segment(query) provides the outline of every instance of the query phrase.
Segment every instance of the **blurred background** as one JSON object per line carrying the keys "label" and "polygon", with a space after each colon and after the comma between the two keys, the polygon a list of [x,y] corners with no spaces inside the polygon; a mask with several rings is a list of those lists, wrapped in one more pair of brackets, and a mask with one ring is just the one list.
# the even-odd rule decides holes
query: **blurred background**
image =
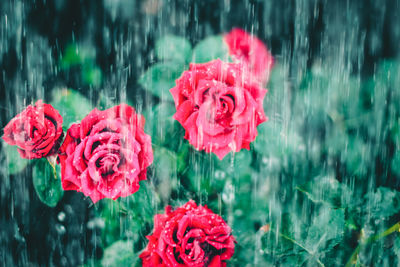
{"label": "blurred background", "polygon": [[[124,102],[133,106],[146,117],[146,131],[152,136],[155,161],[149,171],[148,182],[141,182],[141,189],[131,197],[115,201],[103,200],[95,205],[80,193],[70,191],[49,196],[39,195],[35,176],[35,165],[19,158],[2,142],[0,169],[0,260],[1,266],[98,266],[141,265],[137,256],[147,243],[145,236],[151,233],[154,214],[161,213],[166,205],[178,206],[191,199],[208,206],[228,222],[238,242],[235,254],[227,266],[340,266],[347,263],[359,266],[398,266],[400,262],[400,238],[397,233],[400,216],[400,57],[400,1],[254,0],[191,1],[187,0],[2,0],[0,5],[0,124],[2,128],[25,107],[39,99],[53,104],[63,114],[65,130],[73,122],[81,119],[95,107],[102,109]],[[264,105],[269,121],[258,127],[259,135],[249,151],[241,151],[220,161],[213,155],[195,151],[183,138],[184,129],[170,118],[175,110],[168,91],[191,60],[191,54],[205,38],[229,32],[233,27],[240,27],[260,38],[270,50],[275,60]],[[169,59],[157,53],[157,42],[167,35],[175,35],[187,40],[190,58],[171,69]]]}

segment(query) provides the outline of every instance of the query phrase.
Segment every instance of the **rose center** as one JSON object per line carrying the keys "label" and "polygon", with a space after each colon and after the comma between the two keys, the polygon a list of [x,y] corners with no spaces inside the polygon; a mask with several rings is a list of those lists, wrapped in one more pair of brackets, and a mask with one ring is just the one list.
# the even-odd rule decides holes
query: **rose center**
{"label": "rose center", "polygon": [[108,155],[103,158],[99,159],[96,161],[96,165],[98,168],[100,175],[101,173],[102,178],[107,178],[111,175],[118,171],[118,165],[120,162],[119,156],[115,154],[111,154],[109,155]]}
{"label": "rose center", "polygon": [[225,95],[219,96],[213,94],[213,105],[212,107],[207,114],[207,119],[212,122],[217,122],[225,118],[234,111],[235,107],[235,101],[233,96],[229,94]]}

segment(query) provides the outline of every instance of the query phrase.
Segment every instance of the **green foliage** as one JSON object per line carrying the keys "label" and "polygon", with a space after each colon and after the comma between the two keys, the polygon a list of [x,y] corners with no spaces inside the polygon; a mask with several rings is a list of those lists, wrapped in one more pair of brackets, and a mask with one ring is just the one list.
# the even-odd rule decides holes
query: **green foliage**
{"label": "green foliage", "polygon": [[323,262],[328,260],[327,255],[341,242],[344,235],[345,223],[343,210],[339,209],[334,209],[323,205],[314,212],[314,218],[307,224],[303,223],[305,218],[298,217],[302,215],[295,212],[284,214],[279,224],[271,226],[271,230],[262,237],[261,241],[263,252],[267,258],[273,259],[276,264],[285,264],[294,263],[301,266],[302,264],[316,266],[318,265],[323,266]]}
{"label": "green foliage", "polygon": [[400,192],[396,190],[389,188],[384,187],[380,187],[374,192],[369,192],[366,196],[367,207],[367,212],[370,213],[370,216],[375,219],[384,219],[388,218],[393,215],[400,212]]}
{"label": "green foliage", "polygon": [[329,176],[325,176],[323,177],[317,177],[311,180],[305,184],[301,186],[297,186],[296,189],[305,194],[312,202],[317,203],[322,203],[333,208],[337,208],[341,207],[343,208],[347,207],[351,204],[354,205],[354,203],[350,203],[352,191],[346,185],[339,182],[333,177]]}
{"label": "green foliage", "polygon": [[60,169],[59,165],[52,166],[47,160],[46,158],[35,160],[36,161],[33,167],[32,173],[33,183],[36,192],[40,200],[45,204],[50,207],[55,207],[62,197],[64,192],[61,186]]}
{"label": "green foliage", "polygon": [[6,143],[2,140],[2,149],[5,155],[5,159],[7,163],[8,168],[7,169],[9,174],[15,174],[21,172],[27,165],[29,161],[30,160],[21,158],[16,146],[11,146]]}
{"label": "green foliage", "polygon": [[97,87],[101,85],[102,79],[102,73],[101,69],[97,66],[96,61],[96,50],[92,47],[85,45],[79,45],[75,43],[70,43],[66,48],[60,60],[60,66],[63,71],[68,71],[73,68],[80,68],[81,77],[83,84],[90,85]]}
{"label": "green foliage", "polygon": [[146,119],[145,130],[152,138],[152,142],[157,145],[162,145],[170,148],[174,150],[177,146],[176,141],[181,141],[180,135],[181,133],[179,124],[173,117],[176,111],[173,103],[167,102],[161,102],[161,103],[151,107],[147,108],[144,112],[144,116]]}
{"label": "green foliage", "polygon": [[191,60],[192,55],[192,51],[191,44],[185,38],[172,35],[167,35],[157,40],[155,45],[155,49],[156,55],[160,60],[165,61],[171,61],[179,63],[188,64]]}
{"label": "green foliage", "polygon": [[84,64],[81,73],[83,82],[87,84],[92,85],[96,87],[100,86],[102,81],[102,73],[101,69],[97,66],[92,64]]}
{"label": "green foliage", "polygon": [[193,58],[194,62],[199,63],[203,63],[208,62],[214,59],[220,58],[220,59],[225,61],[229,61],[228,48],[223,40],[223,36],[219,35],[208,37],[198,43],[193,50]]}
{"label": "green foliage", "polygon": [[124,198],[120,198],[115,201],[110,199],[105,199],[101,201],[101,208],[99,211],[99,216],[105,220],[105,226],[103,230],[103,240],[106,246],[108,246],[121,239],[129,239],[134,244],[134,248],[138,250],[142,249],[145,241],[143,237],[150,232],[150,226],[152,226],[153,220],[153,216],[157,213],[160,200],[153,187],[149,181],[140,181],[140,189],[134,194]]}
{"label": "green foliage", "polygon": [[169,91],[171,88],[175,86],[175,80],[180,76],[184,69],[183,65],[178,63],[172,62],[165,62],[153,65],[143,74],[139,80],[139,82],[143,87],[154,95],[158,97],[162,100],[173,101],[172,97]]}
{"label": "green foliage", "polygon": [[133,252],[133,244],[131,241],[127,241],[119,240],[114,243],[108,247],[104,251],[104,256],[101,262],[101,266],[107,267],[128,266],[133,266],[138,260],[138,255]]}
{"label": "green foliage", "polygon": [[70,68],[73,66],[79,65],[84,63],[88,61],[93,61],[95,57],[95,50],[89,47],[83,46],[83,50],[79,45],[72,43],[67,46],[61,58],[61,67],[65,69]]}
{"label": "green foliage", "polygon": [[78,92],[74,90],[70,89],[58,89],[52,91],[52,99],[50,103],[54,108],[58,110],[63,118],[63,127],[67,128],[73,123],[79,121],[85,117],[93,108],[93,107],[89,100]]}

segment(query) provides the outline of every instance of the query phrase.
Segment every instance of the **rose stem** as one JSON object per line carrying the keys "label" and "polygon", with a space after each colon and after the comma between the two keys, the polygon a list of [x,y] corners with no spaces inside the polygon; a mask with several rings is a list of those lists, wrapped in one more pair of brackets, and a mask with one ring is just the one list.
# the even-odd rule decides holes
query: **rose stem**
{"label": "rose stem", "polygon": [[400,222],[398,222],[383,232],[368,238],[360,243],[359,244],[354,251],[345,266],[345,267],[349,267],[353,265],[355,263],[356,259],[357,256],[362,247],[372,242],[374,242],[393,233],[393,232],[398,231],[400,230]]}

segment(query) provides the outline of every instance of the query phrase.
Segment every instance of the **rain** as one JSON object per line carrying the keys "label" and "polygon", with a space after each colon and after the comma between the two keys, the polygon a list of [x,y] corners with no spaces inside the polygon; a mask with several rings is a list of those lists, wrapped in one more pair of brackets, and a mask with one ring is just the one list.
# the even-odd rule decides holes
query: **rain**
{"label": "rain", "polygon": [[[0,4],[0,120],[3,137],[6,125],[26,108],[40,100],[53,106],[63,118],[61,140],[65,139],[70,126],[81,121],[95,109],[103,111],[124,103],[145,119],[143,131],[151,138],[152,163],[145,167],[141,156],[130,154],[145,150],[141,134],[136,132],[117,141],[103,134],[89,153],[95,152],[101,142],[128,148],[118,152],[107,148],[112,156],[94,164],[109,175],[113,163],[131,178],[146,169],[135,193],[113,199],[106,197],[98,200],[84,192],[83,185],[66,191],[60,174],[65,172],[63,157],[57,154],[39,159],[22,159],[16,148],[2,139],[0,145],[0,266],[142,266],[142,255],[149,243],[149,236],[155,232],[155,215],[168,213],[169,206],[176,211],[191,200],[213,212],[212,219],[222,217],[235,241],[233,255],[220,261],[228,266],[400,266],[400,0],[365,1],[293,0],[36,0],[3,0]],[[179,106],[170,91],[185,72],[198,64],[220,59],[222,64],[236,62],[227,47],[226,34],[238,28],[261,40],[274,59],[268,81],[261,86],[268,90],[261,104],[267,119],[255,128],[253,118],[248,132],[257,134],[248,147],[237,150],[235,143],[224,146],[234,151],[220,157],[218,145],[202,149],[198,144],[207,141],[200,126],[196,138],[191,138],[188,129],[174,116]],[[198,266],[210,266],[212,258],[226,252],[203,242],[200,246],[207,258]],[[173,257],[182,265],[188,249],[175,250]],[[119,120],[111,116],[103,130],[115,133],[114,123]],[[125,171],[121,166],[128,163],[135,167]],[[213,81],[217,88],[225,74]],[[76,157],[74,166],[87,159]],[[206,116],[216,117],[216,113],[210,109]],[[247,72],[241,65],[238,75]],[[128,145],[135,138],[133,147]]]}

